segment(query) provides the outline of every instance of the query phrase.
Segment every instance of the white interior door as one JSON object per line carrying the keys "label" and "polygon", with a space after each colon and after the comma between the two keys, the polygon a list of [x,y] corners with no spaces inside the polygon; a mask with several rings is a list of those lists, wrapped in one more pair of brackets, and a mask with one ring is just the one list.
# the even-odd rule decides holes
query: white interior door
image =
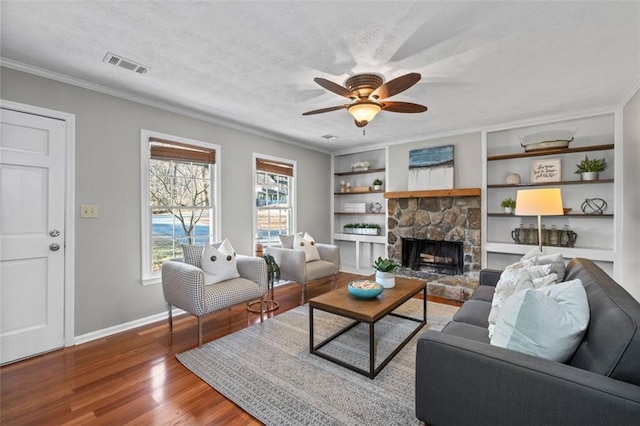
{"label": "white interior door", "polygon": [[65,121],[6,109],[1,109],[0,166],[0,364],[6,363],[59,348],[64,346],[65,216]]}

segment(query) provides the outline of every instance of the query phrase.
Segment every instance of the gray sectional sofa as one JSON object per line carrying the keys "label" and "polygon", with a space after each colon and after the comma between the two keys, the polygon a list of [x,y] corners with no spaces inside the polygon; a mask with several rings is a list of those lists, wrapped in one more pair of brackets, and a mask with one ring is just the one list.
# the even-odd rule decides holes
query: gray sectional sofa
{"label": "gray sectional sofa", "polygon": [[469,301],[465,302],[452,321],[441,332],[427,330],[418,337],[416,365],[416,416],[421,422],[434,425],[640,425],[640,303],[590,260],[577,258],[567,264],[565,280],[580,279],[586,291],[589,304],[590,322],[582,341],[570,361],[565,364],[490,345],[487,328],[493,293],[501,271],[483,270],[480,276],[480,286]]}

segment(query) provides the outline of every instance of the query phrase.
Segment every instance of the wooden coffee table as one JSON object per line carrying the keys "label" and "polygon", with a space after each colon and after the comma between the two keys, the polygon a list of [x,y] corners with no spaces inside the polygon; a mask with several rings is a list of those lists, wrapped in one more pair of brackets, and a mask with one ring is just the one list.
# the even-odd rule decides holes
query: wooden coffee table
{"label": "wooden coffee table", "polygon": [[[385,290],[376,299],[359,299],[348,293],[347,287],[343,287],[309,300],[309,307],[310,353],[317,355],[373,379],[426,323],[426,308],[427,302],[426,281],[396,277],[395,282],[395,287]],[[332,356],[317,350],[360,323],[369,324],[369,367],[368,371],[347,363]],[[418,326],[412,332],[395,350],[382,361],[378,367],[375,366],[375,324],[387,314],[408,320],[417,322]],[[314,309],[317,309],[356,320],[354,322],[320,343],[316,345],[314,341]],[[422,291],[423,293],[423,315],[422,320],[393,313],[391,312]]]}

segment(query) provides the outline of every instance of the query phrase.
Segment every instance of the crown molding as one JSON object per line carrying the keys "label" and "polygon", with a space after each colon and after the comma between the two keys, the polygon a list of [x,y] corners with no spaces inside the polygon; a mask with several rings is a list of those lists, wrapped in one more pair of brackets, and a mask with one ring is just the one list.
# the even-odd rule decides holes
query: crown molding
{"label": "crown molding", "polygon": [[216,116],[174,105],[116,89],[111,88],[103,85],[45,69],[13,60],[0,56],[0,66],[34,75],[96,92],[126,100],[198,120],[262,137],[275,141],[330,155],[330,151],[307,145],[302,141],[287,138],[267,132],[263,130],[220,118]]}

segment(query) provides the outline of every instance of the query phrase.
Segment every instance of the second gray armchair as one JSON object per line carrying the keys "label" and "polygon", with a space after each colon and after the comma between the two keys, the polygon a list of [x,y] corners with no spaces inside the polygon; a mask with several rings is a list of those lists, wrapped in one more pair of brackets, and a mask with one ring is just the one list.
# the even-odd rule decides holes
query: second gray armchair
{"label": "second gray armchair", "polygon": [[293,235],[281,235],[282,247],[269,247],[265,249],[265,252],[273,257],[280,268],[281,279],[284,280],[294,281],[302,286],[301,297],[301,306],[305,303],[306,286],[308,283],[322,278],[333,277],[333,287],[336,288],[337,282],[337,274],[339,269],[340,259],[339,247],[334,245],[318,243],[315,244],[320,256],[319,260],[306,261],[305,252],[301,250],[297,250],[293,249]]}

